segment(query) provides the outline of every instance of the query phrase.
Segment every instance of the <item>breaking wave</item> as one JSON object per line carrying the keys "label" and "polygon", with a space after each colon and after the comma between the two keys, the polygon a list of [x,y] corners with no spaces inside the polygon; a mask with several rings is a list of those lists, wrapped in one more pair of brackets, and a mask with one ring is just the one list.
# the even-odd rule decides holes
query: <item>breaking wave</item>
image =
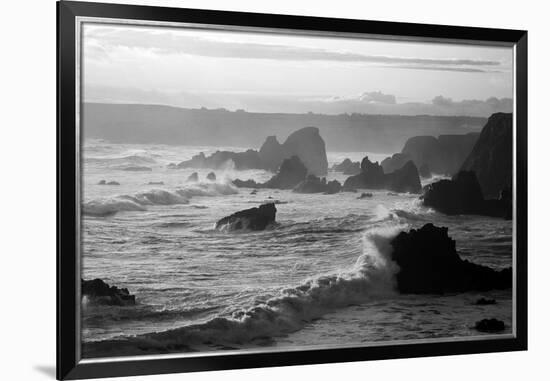
{"label": "breaking wave", "polygon": [[351,267],[342,271],[330,274],[324,274],[307,280],[296,287],[281,290],[279,295],[264,301],[258,301],[250,308],[233,312],[231,316],[217,316],[203,323],[190,325],[165,331],[87,343],[87,352],[103,351],[107,348],[125,348],[129,350],[144,346],[170,351],[170,349],[208,344],[231,345],[238,345],[261,339],[276,337],[299,330],[307,323],[333,310],[379,298],[386,298],[395,294],[395,275],[398,270],[397,266],[390,258],[391,251],[390,240],[408,226],[399,224],[385,223],[369,229],[363,234],[363,252]]}

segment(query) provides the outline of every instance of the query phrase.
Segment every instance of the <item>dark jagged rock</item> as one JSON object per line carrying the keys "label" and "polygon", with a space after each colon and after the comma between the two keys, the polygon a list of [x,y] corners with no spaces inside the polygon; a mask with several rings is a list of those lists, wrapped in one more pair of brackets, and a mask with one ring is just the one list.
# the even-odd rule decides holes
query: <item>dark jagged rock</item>
{"label": "dark jagged rock", "polygon": [[473,171],[461,171],[451,180],[441,180],[425,187],[423,198],[423,202],[425,206],[431,207],[442,213],[451,215],[464,214],[471,214],[484,215],[509,219],[512,217],[512,204],[511,195],[507,192],[502,192],[500,199],[485,200],[479,184],[476,175]]}
{"label": "dark jagged rock", "polygon": [[118,288],[115,286],[110,286],[101,279],[87,280],[81,279],[81,297],[86,298],[88,303],[98,305],[126,306],[135,305],[135,296],[130,294],[127,288]]}
{"label": "dark jagged rock", "polygon": [[332,170],[337,172],[341,172],[347,175],[354,175],[360,173],[361,169],[360,168],[360,163],[358,162],[352,162],[349,158],[345,158],[341,163],[333,165]]}
{"label": "dark jagged rock", "polygon": [[455,292],[486,291],[493,289],[506,289],[512,287],[512,271],[510,267],[499,271],[461,259],[457,253],[455,241],[448,236],[448,229],[444,227],[437,227],[430,223],[419,229],[412,229],[408,232],[402,232],[390,242],[393,248],[392,259],[399,267],[399,271],[396,276],[397,286],[401,293],[413,293],[417,294],[432,293],[438,294]]}
{"label": "dark jagged rock", "polygon": [[286,155],[282,146],[277,139],[276,136],[268,136],[259,151],[259,155],[263,163],[264,168],[273,172],[276,172]]}
{"label": "dark jagged rock", "polygon": [[475,323],[475,329],[481,332],[492,333],[500,332],[504,330],[505,330],[505,326],[504,322],[494,318],[490,319],[484,319]]}
{"label": "dark jagged rock", "polygon": [[264,230],[267,226],[275,221],[276,211],[277,211],[274,203],[269,203],[256,207],[240,211],[219,220],[216,224],[216,229],[233,231],[234,230],[241,230],[245,229],[252,230]]}
{"label": "dark jagged rock", "polygon": [[216,179],[216,174],[213,172],[209,172],[211,173],[208,173],[206,177],[208,179],[206,180],[215,181]]}
{"label": "dark jagged rock", "polygon": [[403,167],[408,161],[412,160],[411,155],[401,153],[397,153],[389,157],[386,158],[380,163],[385,173],[390,173],[395,171]]}
{"label": "dark jagged rock", "polygon": [[491,116],[482,131],[477,142],[471,152],[462,165],[461,170],[475,171],[484,196],[488,198],[497,198],[502,189],[509,189],[512,185],[513,163],[513,119],[511,113],[496,113]]}
{"label": "dark jagged rock", "polygon": [[308,171],[306,167],[302,162],[298,156],[293,156],[284,160],[281,165],[278,173],[265,183],[262,186],[268,188],[287,189],[291,189],[293,188],[306,178]]}
{"label": "dark jagged rock", "polygon": [[371,198],[373,197],[373,194],[371,193],[361,193],[361,194],[358,198],[358,199],[362,199]]}
{"label": "dark jagged rock", "polygon": [[344,184],[344,189],[355,189],[359,188],[376,189],[387,189],[396,192],[403,192],[418,193],[422,190],[417,168],[411,160],[401,168],[393,172],[386,174],[381,166],[377,162],[373,163],[366,157],[362,160],[361,167],[361,173],[357,175],[348,177]]}
{"label": "dark jagged rock", "polygon": [[199,177],[197,172],[193,172],[187,179],[186,181],[189,182],[195,182],[199,181]]}
{"label": "dark jagged rock", "polygon": [[139,172],[147,172],[152,171],[152,168],[144,166],[129,166],[127,167],[123,167],[120,169],[126,171]]}
{"label": "dark jagged rock", "polygon": [[477,299],[475,303],[473,304],[478,305],[492,305],[496,304],[496,300],[494,299],[487,299],[483,297],[482,297],[478,299]]}
{"label": "dark jagged rock", "polygon": [[314,175],[308,175],[305,180],[299,183],[293,190],[294,192],[299,193],[323,193],[332,194],[340,192],[341,188],[341,184],[336,180],[331,181],[327,183],[326,178],[320,178]]}

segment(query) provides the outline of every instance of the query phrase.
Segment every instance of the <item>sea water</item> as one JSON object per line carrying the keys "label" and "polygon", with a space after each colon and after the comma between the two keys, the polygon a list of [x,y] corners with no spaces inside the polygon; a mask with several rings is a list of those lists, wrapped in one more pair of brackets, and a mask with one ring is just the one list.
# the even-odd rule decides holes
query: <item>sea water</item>
{"label": "sea water", "polygon": [[[512,266],[512,221],[479,216],[445,216],[421,205],[418,195],[371,191],[373,197],[358,199],[360,193],[316,194],[299,194],[284,190],[235,188],[230,181],[235,178],[265,181],[273,174],[260,170],[236,171],[230,161],[223,169],[170,169],[167,165],[189,159],[200,151],[208,154],[225,149],[240,151],[246,149],[231,147],[199,147],[115,144],[97,140],[85,141],[82,156],[82,279],[100,278],[112,285],[128,288],[136,297],[137,305],[123,307],[82,305],[82,337],[85,357],[126,354],[247,349],[256,347],[293,348],[315,345],[323,346],[368,344],[382,341],[451,338],[480,335],[473,327],[477,320],[494,317],[504,321],[509,334],[512,328],[512,291],[442,295],[400,295],[395,288],[396,264],[390,260],[389,242],[398,232],[420,227],[428,222],[447,227],[462,258],[497,269]],[[214,229],[215,222],[226,215],[273,201],[277,209],[276,224],[261,232],[221,232]],[[366,154],[328,152],[329,167],[347,157],[359,162]],[[481,296],[497,299],[496,305],[479,306],[473,302]],[[329,171],[327,180],[345,181],[346,175]],[[133,350],[113,351],[118,343],[129,341]],[[188,175],[196,171],[199,175],[199,182],[187,182]],[[379,161],[388,155],[367,154],[372,161]],[[99,185],[101,180],[116,181],[121,185]],[[216,181],[208,181],[205,175],[215,171]]]}

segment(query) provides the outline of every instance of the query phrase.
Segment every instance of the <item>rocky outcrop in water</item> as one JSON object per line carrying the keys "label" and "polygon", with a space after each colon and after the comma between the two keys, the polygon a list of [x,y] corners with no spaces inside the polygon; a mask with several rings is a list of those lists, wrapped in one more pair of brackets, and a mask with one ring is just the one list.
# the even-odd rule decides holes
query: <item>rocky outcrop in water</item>
{"label": "rocky outcrop in water", "polygon": [[421,184],[417,169],[413,162],[409,161],[405,166],[393,172],[386,174],[381,166],[377,162],[373,163],[366,156],[361,163],[361,173],[357,175],[348,177],[344,184],[344,189],[359,189],[363,188],[370,189],[385,189],[396,192],[402,192],[419,193],[421,190]]}
{"label": "rocky outcrop in water", "polygon": [[95,305],[128,306],[135,305],[135,296],[129,293],[128,289],[124,288],[119,289],[115,286],[110,286],[101,279],[87,280],[81,279],[81,297],[86,299],[89,304]]}
{"label": "rocky outcrop in water", "polygon": [[465,214],[482,215],[510,219],[512,218],[512,202],[511,191],[503,191],[498,199],[485,200],[475,172],[471,171],[461,171],[451,180],[442,180],[432,183],[425,187],[423,197],[423,204],[445,214],[452,215]]}
{"label": "rocky outcrop in water", "polygon": [[193,172],[187,179],[186,181],[189,182],[197,182],[199,181],[199,177],[197,172]]}
{"label": "rocky outcrop in water", "polygon": [[250,149],[244,152],[218,151],[209,156],[205,156],[202,152],[194,156],[189,160],[181,162],[176,166],[180,169],[188,168],[217,169],[234,166],[234,168],[238,170],[255,169],[259,169],[263,168],[263,163],[257,151]]}
{"label": "rocky outcrop in water", "polygon": [[275,222],[276,212],[277,211],[274,203],[269,203],[256,207],[240,211],[221,219],[216,223],[215,228],[219,230],[231,231],[238,230],[263,230],[270,224]]}
{"label": "rocky outcrop in water", "polygon": [[211,181],[215,181],[216,179],[216,174],[213,172],[211,172],[207,174],[206,179]]}
{"label": "rocky outcrop in water", "polygon": [[215,169],[234,166],[236,170],[255,169],[262,169],[276,172],[284,160],[293,156],[298,156],[307,169],[309,173],[320,176],[326,174],[328,166],[325,143],[316,127],[305,127],[290,134],[283,144],[280,144],[275,136],[269,136],[258,151],[250,149],[244,152],[218,151],[209,156],[207,156],[202,152],[194,156],[189,160],[181,162],[175,166],[170,166],[170,168],[202,168]]}
{"label": "rocky outcrop in water", "polygon": [[391,241],[393,261],[400,267],[396,277],[398,290],[402,293],[424,294],[429,293],[436,294],[475,291],[485,291],[493,289],[506,289],[512,287],[512,269],[496,270],[461,259],[456,250],[456,242],[448,236],[448,229],[444,227],[437,227],[430,223],[419,229],[412,229],[408,232],[402,232]]}
{"label": "rocky outcrop in water", "polygon": [[267,188],[288,189],[292,189],[305,179],[308,172],[307,168],[298,156],[293,156],[284,160],[280,166],[278,173],[265,183],[263,186]]}
{"label": "rocky outcrop in water", "polygon": [[361,169],[360,168],[360,163],[358,162],[352,162],[349,158],[345,158],[341,163],[333,165],[332,170],[338,172],[342,172],[343,174],[350,175],[354,175],[360,173]]}
{"label": "rocky outcrop in water", "polygon": [[418,168],[422,168],[421,177],[430,177],[431,173],[453,175],[458,171],[472,150],[478,139],[480,133],[470,133],[462,135],[441,135],[437,138],[433,136],[418,136],[408,139],[400,153],[396,153],[391,157],[384,159],[381,164],[387,174],[400,168],[410,160],[412,160]]}
{"label": "rocky outcrop in water", "polygon": [[116,186],[120,185],[120,183],[116,181],[111,181],[107,182],[106,180],[100,180],[98,183],[98,185],[116,185]]}
{"label": "rocky outcrop in water", "polygon": [[483,319],[480,321],[476,322],[475,327],[475,329],[481,332],[492,333],[496,333],[505,330],[505,326],[504,322],[494,318],[490,318],[492,319]]}
{"label": "rocky outcrop in water", "polygon": [[342,187],[340,183],[336,180],[334,180],[327,182],[325,178],[320,178],[314,175],[308,175],[305,180],[299,183],[293,190],[294,192],[299,193],[319,193],[334,194],[340,192]]}
{"label": "rocky outcrop in water", "polygon": [[497,198],[503,189],[511,189],[512,185],[513,163],[513,119],[511,113],[498,113],[492,115],[483,129],[476,143],[471,152],[462,165],[461,170],[471,171],[475,172],[479,181],[484,196],[488,198]]}

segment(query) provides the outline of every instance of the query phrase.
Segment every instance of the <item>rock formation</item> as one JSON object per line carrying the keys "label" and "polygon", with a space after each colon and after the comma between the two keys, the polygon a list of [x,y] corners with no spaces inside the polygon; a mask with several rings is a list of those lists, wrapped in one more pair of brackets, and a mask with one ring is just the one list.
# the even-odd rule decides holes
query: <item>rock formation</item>
{"label": "rock formation", "polygon": [[94,305],[101,305],[124,306],[135,305],[135,296],[129,293],[128,289],[124,288],[120,289],[115,286],[110,286],[101,279],[87,280],[81,279],[81,296],[83,300],[85,297],[88,303]]}
{"label": "rock formation", "polygon": [[275,222],[276,212],[277,211],[274,203],[268,203],[260,206],[240,211],[221,219],[216,223],[215,228],[219,230],[231,231],[236,230],[241,230],[245,229],[250,230],[263,230],[270,224]]}
{"label": "rock formation", "polygon": [[511,188],[512,184],[513,164],[513,119],[511,113],[498,113],[492,115],[483,129],[477,142],[471,152],[462,165],[461,170],[475,171],[484,196],[488,198],[496,198],[502,190]]}
{"label": "rock formation", "polygon": [[197,172],[193,172],[187,179],[186,181],[189,182],[195,182],[199,181],[198,173]]}
{"label": "rock formation", "polygon": [[218,151],[209,156],[207,156],[202,152],[194,156],[189,160],[177,164],[176,168],[201,168],[216,169],[233,164],[236,170],[253,169],[263,169],[276,172],[284,160],[293,156],[298,156],[306,167],[309,173],[319,176],[326,175],[328,166],[325,143],[316,127],[305,127],[294,132],[289,136],[283,144],[280,144],[275,136],[269,136],[261,147],[259,151],[250,149],[244,152]]}
{"label": "rock formation", "polygon": [[479,136],[479,133],[469,133],[462,135],[441,135],[437,138],[433,136],[418,136],[408,139],[401,152],[385,159],[381,163],[386,173],[392,172],[400,168],[411,159],[418,168],[422,168],[421,174],[423,178],[430,176],[426,170],[428,168],[430,173],[453,175],[458,171],[472,150]]}
{"label": "rock formation", "polygon": [[285,159],[280,166],[279,172],[266,182],[263,186],[267,188],[288,189],[292,189],[307,177],[308,170],[297,155],[292,157]]}
{"label": "rock formation", "polygon": [[206,180],[215,181],[216,179],[216,174],[213,172],[209,172],[211,173],[208,173],[206,177],[208,179]]}
{"label": "rock formation", "polygon": [[481,332],[492,333],[500,332],[504,330],[505,326],[504,322],[494,318],[490,319],[483,319],[480,321],[476,322],[475,327],[475,329]]}
{"label": "rock formation", "polygon": [[360,168],[360,163],[358,162],[352,162],[349,158],[345,158],[341,163],[333,165],[332,170],[337,172],[341,172],[347,175],[354,175],[360,173],[361,169]]}
{"label": "rock formation", "polygon": [[421,190],[421,185],[417,169],[413,162],[409,161],[405,166],[393,172],[386,174],[381,166],[377,162],[373,163],[366,156],[361,163],[361,173],[357,175],[348,177],[344,184],[344,188],[349,189],[367,188],[368,189],[385,189],[396,192],[402,192],[419,193]]}
{"label": "rock formation", "polygon": [[334,194],[340,192],[342,187],[340,183],[336,180],[334,180],[327,182],[325,178],[320,178],[314,175],[308,175],[305,180],[299,183],[293,190],[294,192],[299,193],[319,193]]}
{"label": "rock formation", "polygon": [[396,277],[398,290],[402,293],[414,293],[418,294],[429,293],[437,294],[474,291],[485,291],[493,289],[506,289],[512,287],[512,269],[508,268],[499,271],[461,259],[456,250],[456,242],[448,236],[448,229],[444,227],[437,227],[430,223],[417,230],[412,228],[409,232],[402,232],[391,241],[393,261],[400,267]]}
{"label": "rock formation", "polygon": [[512,205],[511,192],[502,192],[499,199],[492,199],[488,200],[484,199],[482,191],[475,172],[471,171],[461,171],[451,180],[442,180],[432,183],[425,187],[423,197],[423,205],[431,207],[442,213],[451,215],[464,214],[471,214],[484,215],[509,219],[512,219]]}

